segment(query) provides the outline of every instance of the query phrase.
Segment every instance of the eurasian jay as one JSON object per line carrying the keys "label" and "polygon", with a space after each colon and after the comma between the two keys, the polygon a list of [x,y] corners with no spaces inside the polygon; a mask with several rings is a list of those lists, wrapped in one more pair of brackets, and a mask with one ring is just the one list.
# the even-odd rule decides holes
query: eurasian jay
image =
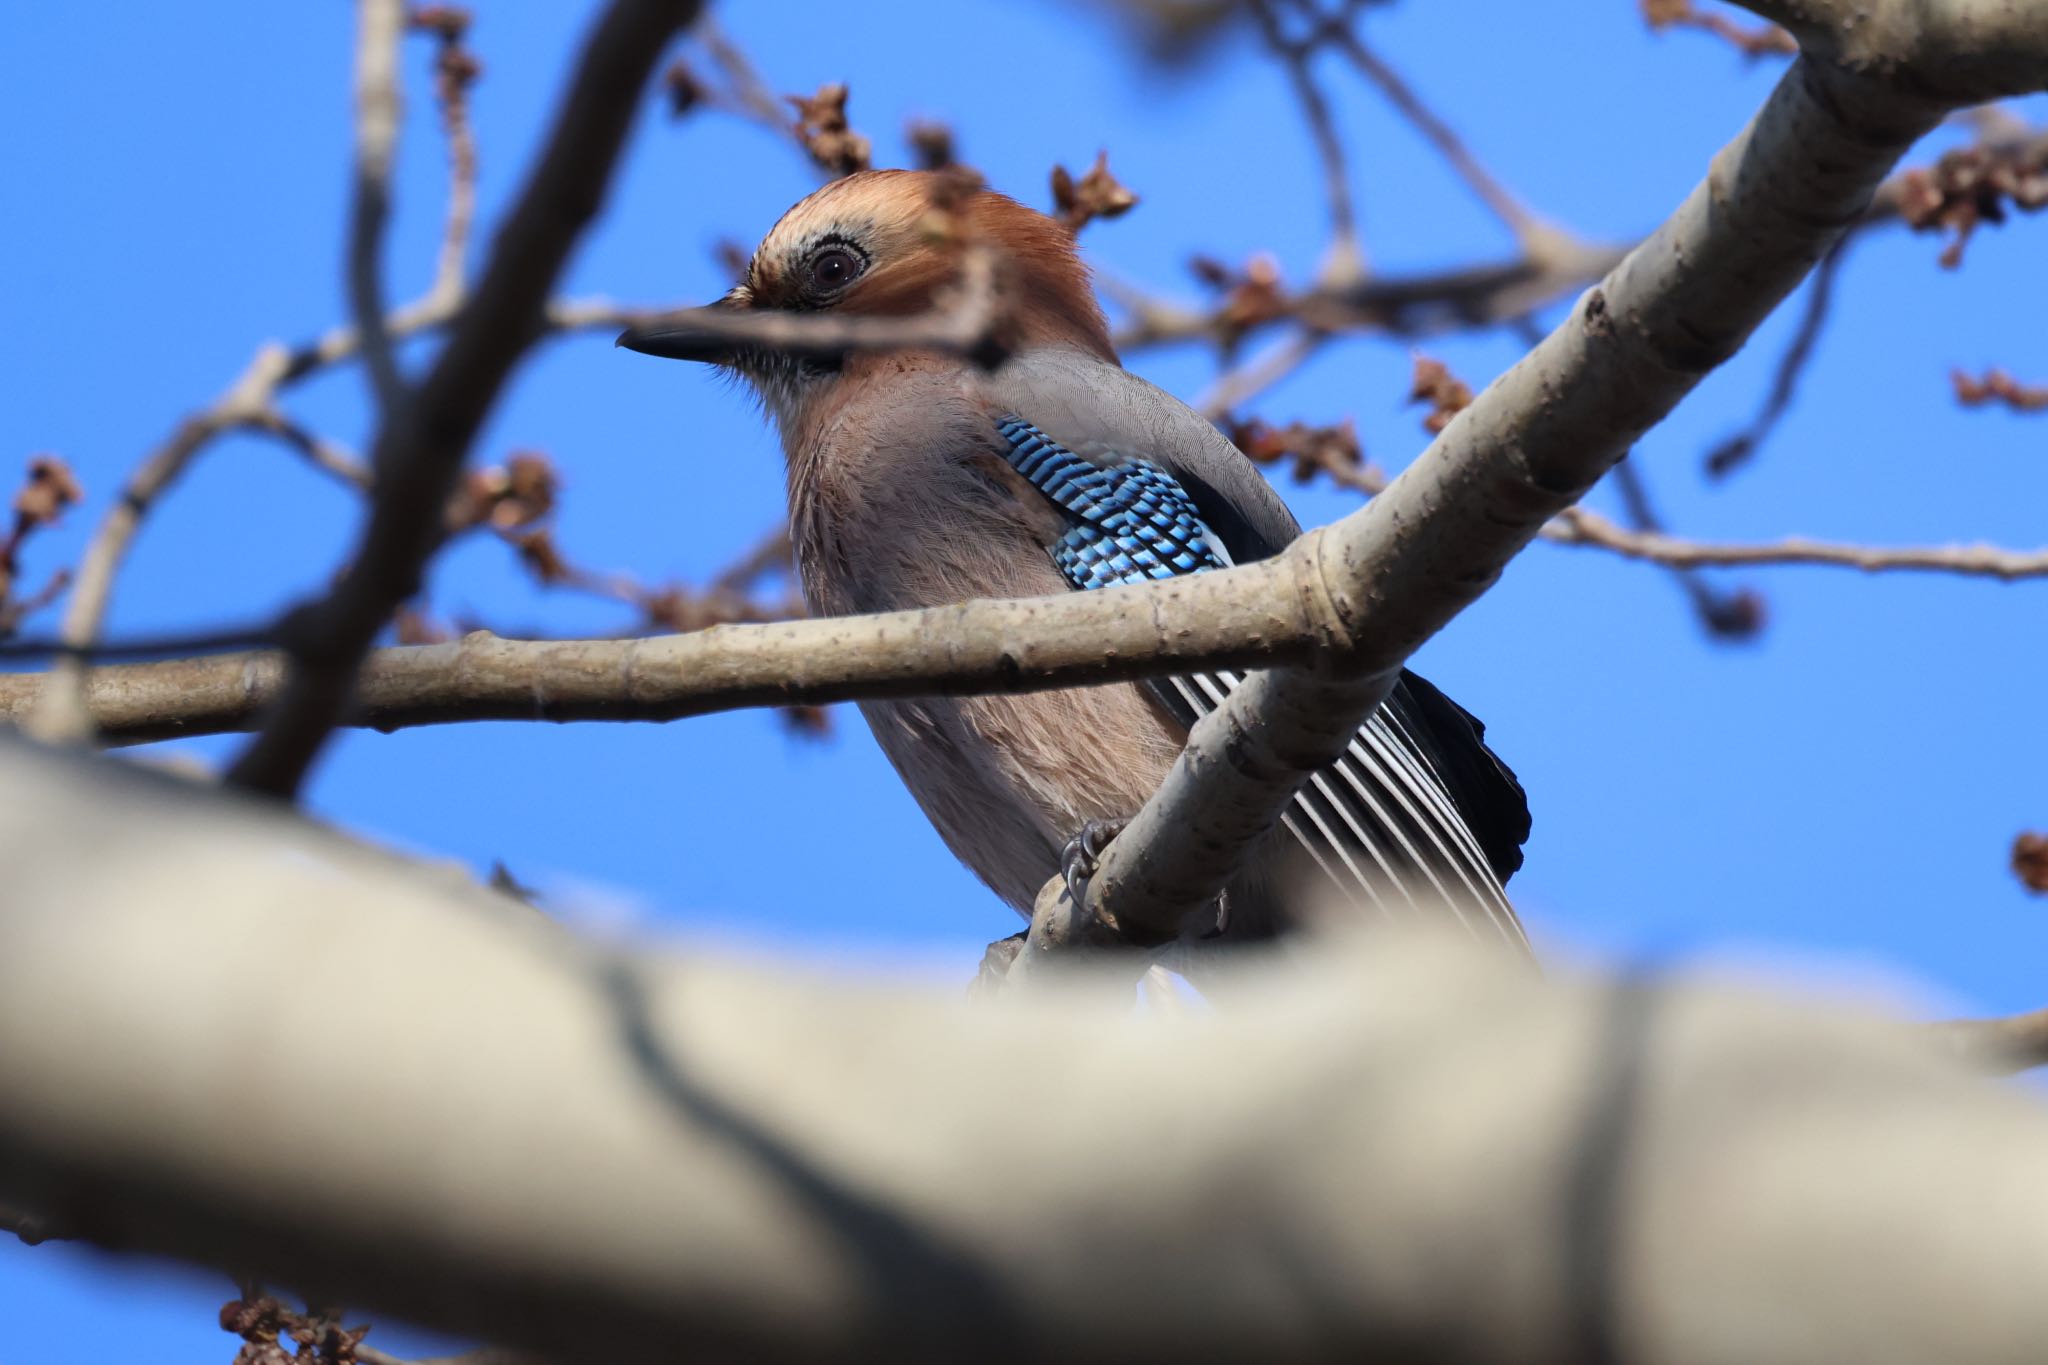
{"label": "eurasian jay", "polygon": [[[627,331],[620,344],[644,353],[715,362],[749,382],[775,423],[786,455],[790,525],[804,596],[817,615],[877,612],[1096,588],[1207,570],[1270,556],[1299,534],[1299,525],[1257,469],[1207,419],[1121,366],[1070,230],[1049,218],[947,172],[868,171],[831,182],[791,208],[767,235],[721,308],[902,316],[923,313],[957,276],[966,243],[993,251],[1013,307],[1010,358],[989,372],[952,353],[865,351],[828,363],[743,344],[718,347],[656,325]],[[1425,680],[1407,673],[1341,759],[1305,786],[1198,934],[1240,941],[1276,934],[1336,895],[1390,917],[1453,914],[1481,938],[1525,944],[1501,885],[1520,864],[1530,819],[1520,782],[1483,742],[1484,726]],[[1042,885],[1086,855],[1079,841],[1134,815],[1171,767],[1192,723],[1241,679],[1221,670],[1171,679],[1017,695],[862,702],[861,709],[882,748],[949,848],[1005,901],[1028,917]]]}

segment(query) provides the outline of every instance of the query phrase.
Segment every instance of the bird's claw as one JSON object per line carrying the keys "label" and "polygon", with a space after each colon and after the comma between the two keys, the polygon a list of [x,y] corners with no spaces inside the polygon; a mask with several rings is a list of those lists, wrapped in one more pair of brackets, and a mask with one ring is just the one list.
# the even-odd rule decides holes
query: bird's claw
{"label": "bird's claw", "polygon": [[1063,846],[1060,863],[1061,873],[1070,899],[1075,906],[1083,905],[1087,886],[1097,870],[1101,854],[1122,830],[1127,821],[1091,819]]}

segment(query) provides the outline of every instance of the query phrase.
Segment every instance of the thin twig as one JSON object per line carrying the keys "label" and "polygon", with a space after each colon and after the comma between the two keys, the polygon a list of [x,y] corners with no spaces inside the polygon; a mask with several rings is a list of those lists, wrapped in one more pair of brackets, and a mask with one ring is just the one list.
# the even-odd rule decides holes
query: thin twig
{"label": "thin twig", "polygon": [[1856,233],[1847,233],[1816,267],[1807,291],[1805,305],[1792,338],[1778,364],[1769,391],[1759,411],[1742,430],[1716,445],[1706,458],[1705,467],[1710,475],[1722,478],[1750,460],[1787,411],[1796,392],[1797,383],[1811,359],[1828,315],[1838,272]]}
{"label": "thin twig", "polygon": [[283,348],[272,344],[261,347],[246,370],[213,405],[184,419],[168,439],[131,476],[85,550],[61,628],[62,639],[75,653],[58,664],[35,715],[24,724],[30,732],[50,742],[77,742],[91,735],[91,722],[81,696],[85,672],[80,656],[99,634],[116,575],[139,526],[156,501],[201,450],[224,431],[261,419],[269,410],[290,358]]}
{"label": "thin twig", "polygon": [[1268,49],[1282,62],[1308,125],[1320,161],[1331,227],[1331,244],[1324,266],[1324,279],[1333,284],[1353,283],[1365,274],[1365,261],[1344,153],[1327,99],[1312,70],[1315,42],[1288,39],[1272,0],[1252,0],[1251,9]]}
{"label": "thin twig", "polygon": [[438,4],[411,12],[411,26],[432,33],[438,43],[435,66],[435,97],[448,155],[449,190],[434,280],[428,298],[459,301],[464,289],[475,205],[478,170],[477,143],[470,118],[469,91],[481,72],[481,64],[464,42],[471,18],[469,11],[453,5]]}
{"label": "thin twig", "polygon": [[1328,339],[1327,333],[1304,328],[1263,352],[1233,367],[1218,377],[1192,405],[1203,415],[1216,422],[1293,374],[1314,357]]}
{"label": "thin twig", "polygon": [[789,107],[760,75],[744,51],[731,41],[713,16],[704,16],[694,27],[692,37],[701,44],[725,79],[725,89],[710,91],[713,105],[738,114],[791,141],[801,150],[803,141]]}
{"label": "thin twig", "polygon": [[1927,572],[2012,581],[2048,577],[2048,549],[2021,552],[1982,544],[1921,547],[1883,547],[1818,541],[1799,536],[1758,544],[1711,543],[1678,538],[1660,532],[1628,530],[1584,508],[1572,508],[1545,527],[1543,537],[1557,544],[1596,546],[1630,558],[1677,568],[1762,566],[1833,566],[1869,572]]}
{"label": "thin twig", "polygon": [[400,111],[398,54],[405,27],[405,0],[359,0],[355,85],[355,157],[346,272],[349,301],[378,413],[389,416],[401,401],[405,388],[384,323],[385,312],[381,255],[390,208],[390,179]]}
{"label": "thin twig", "polygon": [[335,589],[292,638],[293,678],[258,737],[232,764],[226,778],[233,785],[280,797],[295,794],[333,727],[345,713],[361,659],[398,606],[417,594],[424,564],[444,538],[442,514],[472,440],[514,366],[545,328],[548,291],[586,225],[597,211],[644,89],[668,39],[696,16],[697,0],[612,0],[584,50],[560,114],[538,162],[499,235],[480,283],[454,323],[448,342],[414,395],[383,423],[372,453],[379,484],[363,539]]}
{"label": "thin twig", "polygon": [[[1725,592],[1704,579],[1697,566],[1658,561],[1670,570],[1703,626],[1714,636],[1728,640],[1749,640],[1760,633],[1766,621],[1762,597],[1748,589]],[[1627,534],[1642,536],[1665,536],[1667,531],[1652,504],[1640,467],[1628,456],[1610,474],[1631,525]],[[1558,523],[1545,528],[1545,537],[1561,543],[1603,543],[1573,536],[1592,537],[1613,526],[1591,512],[1583,512],[1574,523],[1570,517],[1558,519],[1560,523],[1571,522],[1570,529]]]}
{"label": "thin twig", "polygon": [[1321,33],[1359,70],[1431,144],[1473,192],[1512,232],[1526,249],[1534,251],[1557,231],[1531,212],[1484,167],[1448,123],[1433,112],[1401,75],[1366,45],[1347,16],[1326,21]]}

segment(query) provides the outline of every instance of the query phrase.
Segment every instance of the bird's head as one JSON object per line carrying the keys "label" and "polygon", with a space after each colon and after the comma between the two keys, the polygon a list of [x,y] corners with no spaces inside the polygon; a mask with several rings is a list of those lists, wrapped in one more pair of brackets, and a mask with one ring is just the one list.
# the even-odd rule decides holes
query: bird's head
{"label": "bird's head", "polygon": [[1001,286],[1005,338],[1015,349],[1064,345],[1084,349],[1114,363],[1114,350],[1069,229],[957,171],[880,170],[857,173],[831,182],[788,209],[754,251],[743,281],[712,306],[628,329],[618,344],[647,354],[719,364],[749,382],[786,430],[797,413],[847,374],[841,358],[800,355],[759,341],[708,336],[701,322],[706,313],[828,313],[851,318],[911,317],[933,311],[957,285],[969,250],[985,249]]}

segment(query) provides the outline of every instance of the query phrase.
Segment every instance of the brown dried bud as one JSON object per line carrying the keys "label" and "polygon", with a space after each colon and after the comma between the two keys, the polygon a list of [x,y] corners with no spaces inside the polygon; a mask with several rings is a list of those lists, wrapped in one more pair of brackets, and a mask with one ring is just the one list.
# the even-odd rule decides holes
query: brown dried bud
{"label": "brown dried bud", "polygon": [[1964,406],[1975,407],[1996,401],[2018,412],[2048,411],[2048,385],[2022,385],[2004,368],[1993,367],[1979,380],[1958,369],[1951,371],[1950,379],[1957,399]]}
{"label": "brown dried bud", "polygon": [[1417,353],[1415,358],[1409,403],[1429,403],[1431,409],[1424,419],[1424,428],[1431,434],[1440,433],[1456,415],[1472,402],[1474,394],[1469,385],[1454,375],[1441,361]]}
{"label": "brown dried bud", "polygon": [[826,707],[810,704],[797,704],[780,708],[779,715],[788,732],[801,738],[816,739],[828,737],[832,729],[831,713]]}
{"label": "brown dried bud", "polygon": [[2039,894],[2048,894],[2048,835],[2034,832],[2024,832],[2016,837],[2011,852],[2011,865],[2015,874],[2029,891]]}
{"label": "brown dried bud", "polygon": [[1345,476],[1363,465],[1363,452],[1354,424],[1349,418],[1335,424],[1315,426],[1297,421],[1280,428],[1255,418],[1246,421],[1226,423],[1226,434],[1252,462],[1264,465],[1291,459],[1293,480],[1300,483],[1308,482],[1321,472]]}
{"label": "brown dried bud", "polygon": [[414,8],[408,17],[409,24],[416,31],[430,33],[447,43],[459,42],[466,33],[473,20],[472,12],[461,6],[449,4],[429,4]]}
{"label": "brown dried bud", "polygon": [[1089,171],[1076,182],[1063,165],[1056,165],[1050,176],[1056,218],[1071,231],[1076,233],[1096,218],[1113,219],[1127,212],[1139,202],[1138,197],[1109,172],[1106,151],[1102,151]]}
{"label": "brown dried bud", "polygon": [[815,162],[833,175],[842,176],[869,169],[871,162],[871,145],[868,139],[852,130],[845,114],[850,88],[843,83],[825,83],[812,97],[786,96],[798,113],[794,132]]}
{"label": "brown dried bud", "polygon": [[667,98],[671,116],[680,118],[705,101],[707,90],[684,58],[678,57],[669,66],[661,78],[661,86]]}
{"label": "brown dried bud", "polygon": [[913,151],[917,167],[924,170],[941,170],[958,164],[954,131],[948,124],[932,120],[915,119],[907,127],[907,136]]}
{"label": "brown dried bud", "polygon": [[422,645],[444,643],[454,638],[453,633],[415,606],[407,605],[398,609],[393,618],[395,638],[400,645]]}
{"label": "brown dried bud", "polygon": [[83,500],[83,490],[69,466],[56,455],[42,454],[29,459],[27,479],[14,500],[13,507],[17,520],[16,536],[26,529],[54,523],[65,508]]}

